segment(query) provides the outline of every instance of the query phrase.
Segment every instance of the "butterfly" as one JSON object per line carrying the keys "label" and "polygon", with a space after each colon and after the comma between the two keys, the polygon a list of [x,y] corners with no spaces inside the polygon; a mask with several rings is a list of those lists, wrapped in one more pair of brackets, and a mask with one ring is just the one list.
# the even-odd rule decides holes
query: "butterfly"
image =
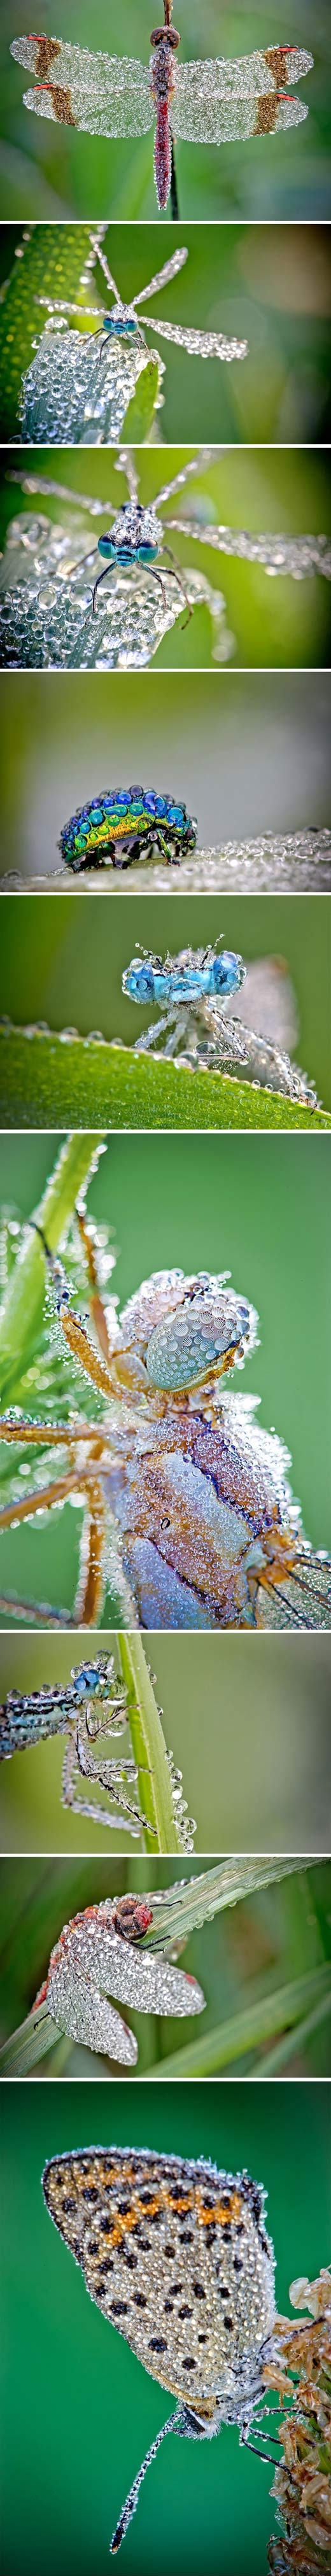
{"label": "butterfly", "polygon": [[191,2163],[176,2156],[113,2147],[72,2152],[50,2159],[43,2174],[43,2191],[50,2214],[82,2270],[90,2296],[119,2331],[152,2377],[176,2399],[175,2410],[161,2429],[138,2472],[115,2529],[111,2546],[115,2555],[136,2507],[141,2482],[165,2435],[171,2431],[195,2439],[212,2438],[224,2423],[237,2423],[241,2441],[249,2445],[249,2434],[263,2389],[275,2313],[273,2248],[265,2226],[265,2193],[244,2171],[234,2177],[202,2158]]}

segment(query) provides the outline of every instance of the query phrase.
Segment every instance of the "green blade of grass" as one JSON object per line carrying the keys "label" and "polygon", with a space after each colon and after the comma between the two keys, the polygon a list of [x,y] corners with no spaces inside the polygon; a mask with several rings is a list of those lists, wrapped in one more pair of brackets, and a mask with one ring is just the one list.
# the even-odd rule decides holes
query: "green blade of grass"
{"label": "green blade of grass", "polygon": [[331,1982],[329,1992],[320,2001],[296,2026],[295,2030],[288,2031],[272,2050],[268,2051],[260,2064],[255,2065],[247,2080],[256,2080],[260,2077],[267,2078],[280,2073],[294,2055],[298,2054],[310,2038],[331,2013]]}
{"label": "green blade of grass", "polygon": [[203,1072],[156,1057],[145,1056],[106,1040],[61,1037],[58,1032],[26,1034],[25,1030],[5,1027],[0,1032],[0,1124],[8,1129],[67,1125],[70,1117],[79,1128],[96,1119],[114,1129],[213,1130],[302,1130],[330,1129],[331,1113],[306,1109],[279,1094],[237,1080],[228,1074]]}
{"label": "green blade of grass", "polygon": [[120,1670],[127,1688],[127,1712],[134,1757],[138,1768],[138,1790],[142,1809],[148,1821],[145,1831],[145,1848],[153,1853],[179,1853],[182,1849],[174,1808],[170,1772],[163,1730],[142,1640],[138,1635],[117,1633],[117,1647]]}
{"label": "green blade of grass", "polygon": [[[231,1859],[225,1859],[185,1884],[163,1891],[162,1898],[158,1897],[154,1920],[142,1946],[164,1949],[165,1941],[179,1937],[186,1941],[193,1929],[198,1929],[207,1921],[212,1920],[217,1912],[233,1905],[260,1890],[304,1868],[303,1857],[254,1859],[249,1860],[231,1855]],[[153,1909],[153,1891],[149,1900]]]}
{"label": "green blade of grass", "polygon": [[203,2035],[200,2039],[167,2057],[163,2057],[151,2071],[150,2080],[208,2076],[217,2074],[234,2060],[259,2046],[278,2032],[291,2028],[302,2018],[305,2008],[313,2007],[326,1995],[331,1995],[330,1965],[326,1963],[318,1970],[311,1971],[245,2008]]}
{"label": "green blade of grass", "polygon": [[[4,1409],[17,1385],[18,1375],[22,1374],[41,1317],[45,1282],[45,1254],[33,1226],[26,1232],[18,1258],[3,1300],[0,1316],[0,1408]],[[66,1138],[38,1207],[33,1213],[34,1224],[38,1223],[51,1250],[55,1251],[66,1230],[78,1197],[94,1167],[103,1138],[95,1131],[83,1135],[69,1134]]]}
{"label": "green blade of grass", "polygon": [[91,246],[91,234],[88,224],[33,224],[30,237],[21,244],[19,260],[14,256],[12,269],[0,309],[0,391],[3,440],[12,442],[19,431],[19,406],[22,378],[33,356],[36,334],[39,340],[47,317],[37,300],[40,295],[77,301],[81,290],[83,307],[87,299],[87,288],[82,286],[86,262]]}

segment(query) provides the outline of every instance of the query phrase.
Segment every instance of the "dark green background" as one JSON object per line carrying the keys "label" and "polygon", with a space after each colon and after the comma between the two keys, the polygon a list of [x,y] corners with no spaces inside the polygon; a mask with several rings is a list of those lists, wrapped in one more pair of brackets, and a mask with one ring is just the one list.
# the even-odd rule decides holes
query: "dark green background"
{"label": "dark green background", "polygon": [[[179,1264],[186,1270],[230,1268],[235,1290],[253,1300],[260,1314],[261,1345],[247,1362],[237,1390],[261,1394],[261,1424],[275,1426],[293,1454],[293,1494],[299,1494],[307,1533],[314,1544],[327,1546],[331,1537],[329,1464],[330,1352],[329,1313],[330,1243],[329,1136],[264,1137],[129,1135],[111,1138],[87,1197],[93,1217],[107,1220],[119,1251],[114,1283],[121,1303],[152,1270]],[[2,1585],[20,1586],[71,1606],[77,1555],[77,1517],[68,1506],[53,1519],[53,1529],[31,1526],[4,1535],[1,1542]],[[17,1134],[0,1140],[0,1201],[15,1203],[23,1214],[30,1215],[56,1159],[57,1137]]]}
{"label": "dark green background", "polygon": [[[327,1636],[154,1634],[146,1643],[148,1659],[155,1674],[158,1703],[162,1708],[165,1738],[183,1772],[184,1793],[196,1820],[196,1851],[325,1851],[329,1805],[330,1640]],[[54,1737],[0,1765],[0,1837],[2,1850],[97,1854],[105,1860],[127,1850],[126,1830],[110,1832],[61,1807],[61,1786],[64,1740]],[[38,1689],[43,1683],[64,1682],[84,1651],[84,1636],[4,1632],[4,1618],[0,1638],[0,1693],[3,1700],[9,1688]],[[37,1579],[36,1559],[42,1547],[46,1581],[50,1576],[50,1537],[46,1572],[46,1538],[30,1535],[28,1573],[31,1587]],[[52,1531],[55,1568],[62,1548],[61,1574],[63,1579],[63,1521],[58,1515]],[[134,1846],[127,1865],[131,1887]],[[104,1641],[112,1651],[111,1633],[103,1631]],[[66,1513],[66,1553],[71,1536]]]}
{"label": "dark green background", "polygon": [[[200,440],[301,442],[328,437],[330,429],[329,342],[331,291],[331,250],[327,226],[209,224],[208,241],[200,224],[176,225],[176,243],[171,223],[165,223],[160,241],[159,224],[151,222],[147,235],[145,225],[109,225],[103,247],[118,289],[125,303],[141,292],[176,247],[189,249],[185,270],[146,307],[160,322],[224,332],[228,336],[248,340],[248,355],[244,361],[229,363],[191,356],[147,329],[146,346],[156,348],[167,370],[162,384],[163,406],[155,424],[158,441],[192,437]],[[24,227],[15,225],[0,228],[0,283],[13,273]],[[100,265],[96,262],[88,290],[82,291],[82,304],[110,304]],[[0,436],[12,440],[21,428],[10,397],[0,428]],[[23,365],[32,357],[35,331],[41,332],[47,316],[32,307],[30,348]],[[38,126],[39,141],[48,129]],[[6,406],[7,382],[5,369],[4,396]]]}
{"label": "dark green background", "polygon": [[[330,2108],[327,2087],[261,2086],[158,2086],[154,2095],[137,2086],[130,2114],[126,2085],[117,2084],[112,2114],[108,2089],[68,2085],[55,2094],[46,2086],[8,2087],[3,2099],[3,2270],[5,2385],[3,2428],[6,2497],[3,2543],[8,2576],[21,2576],[22,2564],[36,2576],[69,2567],[73,2576],[103,2576],[107,2568],[110,2534],[126,2490],[150,2441],[170,2410],[169,2403],[87,2298],[83,2280],[43,2209],[40,2179],[43,2163],[53,2154],[93,2142],[142,2145],[190,2157],[209,2156],[230,2169],[247,2167],[268,2189],[268,2217],[277,2256],[277,2301],[281,2312],[288,2311],[290,2282],[300,2274],[314,2275],[328,2260],[330,2212],[329,2181]],[[180,2564],[185,2576],[206,2566],[214,2576],[266,2575],[268,2537],[275,2528],[275,2506],[270,2497],[272,2470],[238,2448],[237,2431],[223,2429],[219,2440],[206,2445],[171,2441],[160,2454],[139,2500],[139,2516],[126,2540],[124,2565],[137,2576]]]}
{"label": "dark green background", "polygon": [[[57,675],[8,672],[0,690],[0,739],[2,782],[1,871],[16,868],[29,875],[61,867],[57,845],[62,824],[100,787],[137,780],[183,799],[198,822],[198,849],[267,831],[286,832],[327,824],[330,818],[330,752],[331,698],[329,674],[313,672],[182,673],[180,692],[175,674],[139,673]],[[134,870],[120,878],[110,870],[104,882],[110,893],[135,894]],[[180,871],[164,875],[164,894],[180,896]]]}
{"label": "dark green background", "polygon": [[[330,581],[317,573],[298,580],[290,576],[269,577],[262,566],[228,558],[188,536],[174,533],[173,544],[177,562],[196,569],[226,602],[227,626],[234,638],[232,666],[270,669],[329,665],[331,632]],[[302,450],[290,446],[285,449],[229,449],[207,465],[202,463],[196,478],[165,507],[164,520],[196,512],[205,513],[206,521],[252,532],[286,532],[291,536],[328,532],[331,527],[330,457],[313,447]],[[29,470],[53,478],[76,495],[87,493],[105,501],[106,522],[108,502],[117,509],[128,498],[125,476],[118,473],[114,450],[78,452],[65,447],[60,450],[34,449],[2,451],[2,488],[0,494],[0,540],[2,544],[7,526],[23,510],[72,526],[71,506],[54,498],[29,496],[9,480],[11,472]],[[198,605],[186,627],[180,616],[152,659],[158,671],[213,668],[212,633],[209,609]],[[143,506],[156,503],[158,493],[194,456],[194,446],[135,451],[139,469],[139,496]],[[97,537],[99,525],[82,515],[80,522],[82,557]]]}
{"label": "dark green background", "polygon": [[[288,898],[214,897],[146,896],[134,895],[134,872],[129,909],[125,895],[111,910],[107,894],[95,904],[92,894],[80,905],[67,892],[51,906],[47,897],[26,897],[24,905],[9,895],[2,909],[0,1013],[7,1013],[17,1025],[45,1019],[53,1030],[75,1025],[83,1036],[98,1028],[106,1039],[117,1037],[131,1048],[149,1025],[158,1023],[160,1008],[139,1008],[122,993],[122,972],[133,957],[138,943],[163,957],[190,944],[193,949],[215,944],[221,932],[223,945],[241,953],[247,965],[252,958],[280,958],[290,975],[295,994],[299,1025],[298,1041],[291,1054],[315,1082],[322,1107],[331,1107],[331,908],[328,896],[321,900]],[[49,1117],[53,1112],[50,1074]]]}
{"label": "dark green background", "polygon": [[[156,2068],[158,2082],[163,2062],[174,2049],[177,2053],[177,2080],[183,2079],[182,2052],[188,2042],[203,2039],[221,2023],[269,1998],[295,1978],[319,1971],[331,1957],[331,1861],[306,1869],[303,1860],[300,1872],[219,1913],[186,1941],[180,1965],[201,1983],[206,2005],[200,2023],[139,2012],[125,2002],[125,2019],[135,2033],[139,2053],[135,2082]],[[129,1892],[138,1894],[170,1887],[178,1880],[178,1861],[137,1860],[130,1855],[123,1862],[19,1859],[2,1861],[0,1873],[1,2044],[20,2026],[35,2002],[37,1992],[48,1973],[50,1954],[64,1927],[80,1910]],[[60,2044],[54,2032],[55,2047],[36,2062],[35,2075],[43,2081],[61,2076],[122,2081],[122,2070],[115,2061],[64,2039]],[[331,2018],[330,2014],[305,2044],[294,2031],[286,2073],[301,2077],[331,2074]],[[225,2070],[227,2080],[264,2068],[265,2048],[256,2050],[254,2040]],[[201,1860],[191,1858],[180,1864],[181,1881],[190,1879],[201,1870]]]}
{"label": "dark green background", "polygon": [[[281,42],[307,47],[314,55],[314,69],[300,82],[298,93],[310,112],[300,126],[277,136],[214,148],[180,143],[176,153],[181,218],[245,218],[251,221],[314,220],[330,214],[330,24],[327,0],[281,0],[275,15],[274,0],[257,0],[249,7],[246,0],[228,0],[221,12],[215,0],[177,0],[182,60],[240,55]],[[3,85],[1,181],[1,212],[7,217],[78,216],[156,219],[156,201],[153,174],[153,125],[145,137],[114,142],[62,129],[24,110],[23,93],[30,84],[28,73],[8,55],[11,39],[30,30],[31,0],[6,0],[3,9]],[[108,0],[81,0],[79,13],[64,0],[35,0],[35,29],[95,49],[149,61],[149,36],[154,13],[145,0],[126,0],[120,15]]]}

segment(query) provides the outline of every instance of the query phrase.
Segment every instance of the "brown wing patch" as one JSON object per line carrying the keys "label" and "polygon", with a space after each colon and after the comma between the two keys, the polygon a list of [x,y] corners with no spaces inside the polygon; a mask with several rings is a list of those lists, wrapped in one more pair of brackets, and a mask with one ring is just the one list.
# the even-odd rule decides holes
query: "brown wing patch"
{"label": "brown wing patch", "polygon": [[48,81],[50,70],[55,60],[61,53],[61,42],[43,35],[38,39],[34,39],[36,46],[36,59],[35,66],[37,82]]}
{"label": "brown wing patch", "polygon": [[278,107],[278,98],[276,92],[262,95],[257,102],[257,109],[254,130],[255,136],[273,131],[277,125]]}
{"label": "brown wing patch", "polygon": [[289,75],[288,54],[289,49],[278,47],[271,47],[264,50],[264,57],[267,69],[275,81],[276,89],[286,89]]}

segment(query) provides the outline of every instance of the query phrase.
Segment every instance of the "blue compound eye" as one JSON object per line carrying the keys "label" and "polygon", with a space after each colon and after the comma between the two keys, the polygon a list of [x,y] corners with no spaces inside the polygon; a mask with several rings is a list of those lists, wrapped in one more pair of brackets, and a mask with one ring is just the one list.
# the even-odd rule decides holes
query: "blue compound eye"
{"label": "blue compound eye", "polygon": [[130,991],[130,997],[136,999],[141,1004],[152,1001],[154,997],[154,977],[152,969],[146,964],[140,965],[133,966],[132,971],[128,970],[127,990]]}
{"label": "blue compound eye", "polygon": [[83,1691],[89,1692],[95,1690],[98,1686],[100,1677],[98,1667],[88,1663],[77,1669],[77,1673],[74,1676],[74,1688],[78,1696],[82,1695]]}
{"label": "blue compound eye", "polygon": [[113,560],[116,552],[111,536],[105,536],[98,539],[98,550],[103,557],[108,561]]}
{"label": "blue compound eye", "polygon": [[138,556],[138,560],[142,562],[154,562],[157,557],[158,551],[158,546],[144,541],[139,546],[137,550]]}
{"label": "blue compound eye", "polygon": [[240,961],[235,953],[224,951],[220,958],[215,958],[213,966],[213,979],[214,989],[225,994],[230,994],[238,989],[242,980]]}

